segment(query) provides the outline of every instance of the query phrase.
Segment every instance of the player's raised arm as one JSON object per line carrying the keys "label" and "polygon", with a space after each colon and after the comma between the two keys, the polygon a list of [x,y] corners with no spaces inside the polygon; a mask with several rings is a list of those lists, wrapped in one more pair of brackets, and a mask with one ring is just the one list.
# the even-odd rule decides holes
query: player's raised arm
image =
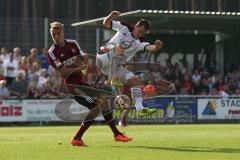
{"label": "player's raised arm", "polygon": [[163,46],[163,42],[159,40],[156,40],[154,44],[155,45],[148,45],[145,47],[145,51],[151,52],[155,52],[159,51],[162,47]]}
{"label": "player's raised arm", "polygon": [[111,29],[112,27],[112,20],[120,15],[120,12],[118,11],[113,11],[104,19],[103,24],[106,28]]}

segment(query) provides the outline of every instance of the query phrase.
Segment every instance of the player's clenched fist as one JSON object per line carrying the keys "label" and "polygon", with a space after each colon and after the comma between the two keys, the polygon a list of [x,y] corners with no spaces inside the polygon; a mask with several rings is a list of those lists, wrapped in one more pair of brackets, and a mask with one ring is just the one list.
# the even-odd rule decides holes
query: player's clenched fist
{"label": "player's clenched fist", "polygon": [[120,12],[118,11],[113,11],[103,20],[103,24],[106,28],[111,29],[112,25],[112,20],[120,15]]}
{"label": "player's clenched fist", "polygon": [[112,11],[111,13],[111,17],[114,18],[119,16],[120,14],[120,12],[118,11]]}
{"label": "player's clenched fist", "polygon": [[157,49],[160,50],[162,48],[163,44],[163,42],[159,40],[156,40],[154,44]]}

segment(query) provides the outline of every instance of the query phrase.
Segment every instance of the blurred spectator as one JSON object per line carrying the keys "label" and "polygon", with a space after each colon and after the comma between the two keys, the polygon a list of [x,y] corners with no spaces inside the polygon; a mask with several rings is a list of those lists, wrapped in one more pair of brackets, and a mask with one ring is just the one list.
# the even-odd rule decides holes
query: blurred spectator
{"label": "blurred spectator", "polygon": [[210,79],[211,83],[213,84],[217,83],[217,82],[220,78],[220,76],[218,72],[214,72],[209,79]]}
{"label": "blurred spectator", "polygon": [[3,65],[4,67],[4,75],[6,79],[8,85],[10,86],[12,83],[15,77],[16,77],[18,65],[17,61],[15,60],[12,53],[11,53],[9,57],[9,59],[5,60]]}
{"label": "blurred spectator", "polygon": [[182,85],[182,89],[184,90],[184,93],[189,94],[193,93],[192,92],[192,83],[190,79],[189,75],[185,75],[184,78]]}
{"label": "blurred spectator", "polygon": [[28,74],[29,66],[27,62],[27,57],[26,56],[22,56],[20,61],[18,63],[18,69],[24,71],[25,73],[26,76]]}
{"label": "blurred spectator", "polygon": [[40,95],[38,89],[38,77],[37,75],[33,75],[31,80],[27,88],[27,97],[30,98],[40,98]]}
{"label": "blurred spectator", "polygon": [[232,78],[232,80],[231,78],[228,82],[227,89],[228,87],[228,92],[230,95],[234,94],[236,89],[238,88],[238,84],[236,80]]}
{"label": "blurred spectator", "polygon": [[41,68],[43,68],[47,70],[48,70],[49,67],[47,53],[48,55],[48,49],[47,48],[43,48],[42,50],[42,54],[38,57],[38,59],[41,65]]}
{"label": "blurred spectator", "polygon": [[182,70],[182,75],[187,75],[185,74],[190,75],[191,75],[191,71],[189,65],[189,63],[187,62],[185,62]]}
{"label": "blurred spectator", "polygon": [[41,70],[40,66],[38,62],[34,62],[31,67],[29,73],[28,81],[29,79],[31,81],[32,76],[35,74],[39,76],[40,76]]}
{"label": "blurred spectator", "polygon": [[32,67],[34,63],[39,63],[38,58],[38,50],[36,48],[32,48],[30,51],[30,54],[27,58],[28,63],[30,67]]}
{"label": "blurred spectator", "polygon": [[196,68],[192,76],[192,80],[195,85],[199,85],[201,79],[201,75],[200,75],[198,70]]}
{"label": "blurred spectator", "polygon": [[18,63],[21,59],[21,51],[19,47],[15,47],[13,50],[14,60],[16,60]]}
{"label": "blurred spectator", "polygon": [[6,47],[2,47],[1,50],[0,58],[0,62],[1,66],[3,65],[4,61],[9,59],[9,55],[8,51]]}
{"label": "blurred spectator", "polygon": [[41,69],[40,74],[38,81],[38,86],[39,88],[43,86],[48,80],[47,70],[45,69]]}
{"label": "blurred spectator", "polygon": [[209,79],[210,75],[207,69],[208,68],[203,68],[201,72],[200,73],[202,79]]}
{"label": "blurred spectator", "polygon": [[9,59],[9,54],[7,48],[3,47],[2,47],[0,53],[0,80],[6,79],[4,77],[4,72],[5,68],[3,64],[5,63],[3,62]]}
{"label": "blurred spectator", "polygon": [[231,71],[228,71],[225,76],[224,78],[227,83],[230,79],[234,78],[232,69]]}
{"label": "blurred spectator", "polygon": [[210,91],[208,83],[208,79],[202,79],[198,88],[197,93],[197,94],[202,95],[207,95],[211,92]]}
{"label": "blurred spectator", "polygon": [[179,79],[177,80],[182,81],[183,79],[183,77],[180,70],[179,65],[178,63],[175,63],[175,66],[173,78],[174,80]]}
{"label": "blurred spectator", "polygon": [[210,78],[209,76],[208,83],[209,81],[208,85],[210,90],[212,90],[213,87],[214,89],[214,86],[217,82],[219,78],[219,77],[218,73],[214,72]]}
{"label": "blurred spectator", "polygon": [[28,87],[27,82],[24,78],[22,73],[18,73],[15,79],[12,83],[10,87],[10,90],[11,96],[15,96],[21,98],[19,97],[23,98],[26,97],[27,85]]}
{"label": "blurred spectator", "polygon": [[0,99],[9,98],[10,93],[9,92],[8,88],[6,86],[7,82],[4,80],[0,80]]}
{"label": "blurred spectator", "polygon": [[225,78],[221,78],[216,82],[214,87],[218,89],[217,90],[218,92],[223,91],[226,87],[226,85],[224,79]]}
{"label": "blurred spectator", "polygon": [[225,97],[229,96],[227,87],[225,85],[225,89],[223,90],[221,90],[217,93],[220,93],[218,94]]}

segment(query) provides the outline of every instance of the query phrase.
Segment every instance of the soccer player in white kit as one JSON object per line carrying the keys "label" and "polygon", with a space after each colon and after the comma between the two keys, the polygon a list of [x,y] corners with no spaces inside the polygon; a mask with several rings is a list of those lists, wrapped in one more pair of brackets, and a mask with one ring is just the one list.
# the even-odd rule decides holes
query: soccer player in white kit
{"label": "soccer player in white kit", "polygon": [[121,65],[131,60],[135,55],[138,51],[157,52],[162,48],[163,44],[160,40],[156,40],[153,45],[147,42],[142,42],[141,40],[146,32],[149,30],[150,26],[149,22],[143,19],[137,22],[133,27],[125,23],[118,21],[114,21],[112,20],[120,15],[120,11],[113,11],[104,19],[103,24],[106,28],[115,30],[117,32],[105,46],[101,47],[97,55],[97,65],[101,68],[102,72],[110,78],[117,76],[125,84],[131,87],[131,93],[132,99],[134,103],[139,116],[144,116],[156,111],[155,109],[145,108],[142,103],[143,102],[142,93],[140,86],[140,78],[133,73],[129,71],[123,66]]}

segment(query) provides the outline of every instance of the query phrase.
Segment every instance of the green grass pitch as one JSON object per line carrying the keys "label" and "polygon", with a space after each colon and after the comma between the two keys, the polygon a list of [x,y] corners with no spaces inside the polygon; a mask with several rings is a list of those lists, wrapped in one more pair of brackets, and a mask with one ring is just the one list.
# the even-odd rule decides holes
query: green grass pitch
{"label": "green grass pitch", "polygon": [[223,125],[217,124],[219,125],[130,125],[128,128],[120,129],[135,139],[131,142],[127,143],[116,143],[113,139],[110,129],[106,126],[93,126],[88,130],[83,138],[88,147],[74,147],[69,144],[70,139],[78,128],[78,126],[50,127],[0,127],[0,160],[83,160],[194,160],[240,160],[240,125],[236,124],[227,124]]}

